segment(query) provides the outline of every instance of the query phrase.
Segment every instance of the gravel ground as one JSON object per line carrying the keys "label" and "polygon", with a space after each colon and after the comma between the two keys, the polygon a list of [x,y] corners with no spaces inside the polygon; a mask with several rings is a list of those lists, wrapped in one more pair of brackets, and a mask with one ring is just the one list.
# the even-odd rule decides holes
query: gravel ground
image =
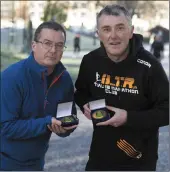
{"label": "gravel ground", "polygon": [[[80,123],[78,127],[70,136],[65,138],[61,138],[53,134],[50,140],[50,146],[48,151],[46,155],[46,158],[45,171],[84,171],[85,166],[86,162],[87,162],[89,149],[91,141],[92,131],[92,122],[85,118],[81,112],[78,112],[78,116],[80,121]],[[168,138],[169,140],[169,132],[167,127],[163,128],[161,128],[159,140],[159,157],[157,165],[157,171],[163,172],[164,171],[170,171],[169,168],[169,143]],[[169,50],[165,53],[166,57],[162,62],[164,68],[169,78]],[[14,59],[9,59],[1,57],[1,67],[2,69],[6,68],[9,64],[14,62]]]}
{"label": "gravel ground", "polygon": [[[88,157],[88,153],[90,145],[92,133],[92,124],[90,120],[86,119],[80,111],[78,111],[78,115],[80,122],[80,123],[77,129],[70,136],[65,138],[61,138],[52,133],[52,136],[50,142],[50,146],[48,151],[46,155],[46,158],[45,171],[84,171],[85,165],[87,161]],[[168,140],[169,136],[168,130],[164,129],[166,130],[160,132],[159,149],[159,159],[157,165],[157,171],[163,172],[164,171],[169,171],[169,144]]]}

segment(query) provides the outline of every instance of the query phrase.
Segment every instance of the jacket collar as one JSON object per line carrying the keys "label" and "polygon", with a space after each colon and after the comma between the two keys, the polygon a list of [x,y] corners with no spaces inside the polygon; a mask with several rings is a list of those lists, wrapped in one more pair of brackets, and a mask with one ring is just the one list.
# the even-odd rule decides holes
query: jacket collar
{"label": "jacket collar", "polygon": [[[35,72],[41,77],[42,77],[42,73],[46,74],[44,75],[47,76],[47,70],[48,68],[37,63],[34,57],[33,53],[32,51],[28,57],[27,62],[29,63],[27,63],[29,68]],[[55,67],[54,72],[55,70],[55,75],[58,76],[63,70],[67,70],[66,69],[62,63],[60,61]]]}

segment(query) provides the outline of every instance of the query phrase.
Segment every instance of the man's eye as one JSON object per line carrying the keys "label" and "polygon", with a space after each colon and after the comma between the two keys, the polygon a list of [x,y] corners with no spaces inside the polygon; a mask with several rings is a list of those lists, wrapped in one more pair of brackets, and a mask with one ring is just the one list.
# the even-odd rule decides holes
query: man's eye
{"label": "man's eye", "polygon": [[50,42],[44,42],[44,44],[48,46],[52,46],[52,43]]}
{"label": "man's eye", "polygon": [[109,28],[104,28],[103,30],[104,32],[108,32],[109,30]]}
{"label": "man's eye", "polygon": [[118,27],[118,30],[123,30],[125,28],[123,27]]}
{"label": "man's eye", "polygon": [[64,45],[58,44],[56,44],[56,47],[62,48],[63,46]]}

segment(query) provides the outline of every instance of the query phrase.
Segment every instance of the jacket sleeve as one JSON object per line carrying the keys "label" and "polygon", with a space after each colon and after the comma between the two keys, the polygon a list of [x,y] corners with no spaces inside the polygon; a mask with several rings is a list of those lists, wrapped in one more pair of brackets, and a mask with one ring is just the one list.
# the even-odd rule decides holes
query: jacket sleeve
{"label": "jacket sleeve", "polygon": [[148,86],[148,94],[151,105],[151,107],[149,110],[141,111],[128,111],[128,116],[126,125],[133,127],[140,128],[155,128],[168,125],[169,123],[169,82],[166,74],[161,64],[157,62],[156,65],[151,66],[151,70],[149,75]]}
{"label": "jacket sleeve", "polygon": [[[66,102],[73,101],[72,111],[72,115],[73,113],[77,118],[77,111],[74,99],[74,86],[71,78],[68,73],[69,78],[69,82],[68,82],[67,81],[67,85],[68,85],[70,86],[66,88],[68,89],[67,90],[65,94],[64,101]],[[66,137],[70,135],[76,128],[72,128],[74,129],[69,130],[68,129],[66,133],[56,134],[61,137]],[[70,85],[68,84],[68,83],[70,83]]]}
{"label": "jacket sleeve", "polygon": [[85,62],[85,57],[87,56],[84,56],[80,65],[80,67],[77,79],[75,83],[75,88],[76,88],[74,96],[76,104],[80,107],[81,111],[84,113],[83,105],[84,105],[88,102],[89,102],[90,93],[89,92],[89,87],[87,77],[87,70],[88,70],[86,65]]}
{"label": "jacket sleeve", "polygon": [[10,139],[27,139],[31,138],[36,137],[45,133],[48,132],[47,125],[52,123],[51,122],[51,116],[46,116],[48,117],[34,119],[34,118],[26,120],[22,118],[21,110],[22,112],[22,106],[24,99],[22,93],[21,85],[13,78],[11,77],[6,77],[8,78],[3,77],[1,81],[1,115],[0,122],[1,130],[1,134]]}

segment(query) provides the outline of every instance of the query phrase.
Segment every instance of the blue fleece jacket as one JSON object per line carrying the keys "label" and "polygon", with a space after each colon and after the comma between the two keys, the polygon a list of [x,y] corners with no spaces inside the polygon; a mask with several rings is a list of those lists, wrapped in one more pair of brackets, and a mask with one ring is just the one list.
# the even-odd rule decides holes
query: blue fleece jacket
{"label": "blue fleece jacket", "polygon": [[[56,116],[57,104],[62,102],[73,101],[73,97],[74,89],[72,81],[70,76],[61,62],[56,65],[55,72],[55,79],[61,74],[60,78],[47,90],[47,84],[46,80],[47,72],[47,68],[38,64],[35,60],[31,52],[30,57],[12,65],[5,70],[1,74],[1,116],[0,120],[1,130],[1,138],[0,161],[0,169],[5,170],[13,170],[17,171],[19,170],[23,171],[28,170],[26,171],[35,170],[33,171],[43,170],[45,154],[48,148],[48,144],[51,134],[47,127],[48,124],[51,124],[51,118]],[[76,109],[74,105],[73,106],[72,113],[76,114]],[[67,136],[71,133],[69,132],[64,135],[60,136]]]}

